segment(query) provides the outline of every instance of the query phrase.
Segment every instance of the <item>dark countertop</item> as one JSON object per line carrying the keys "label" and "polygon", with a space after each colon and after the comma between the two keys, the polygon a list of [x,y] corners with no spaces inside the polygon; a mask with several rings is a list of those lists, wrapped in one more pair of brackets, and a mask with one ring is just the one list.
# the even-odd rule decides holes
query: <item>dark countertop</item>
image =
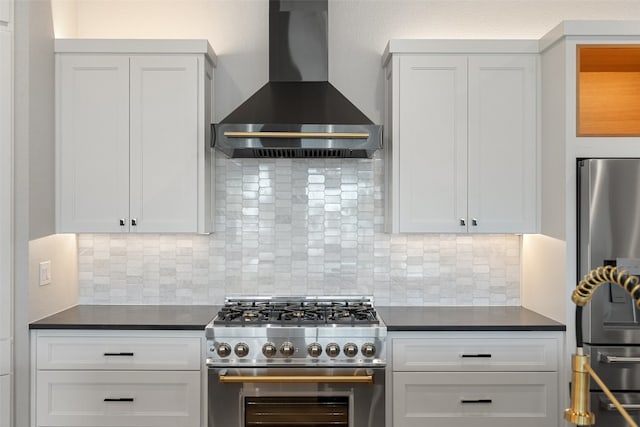
{"label": "dark countertop", "polygon": [[525,308],[508,306],[466,307],[447,307],[437,306],[415,307],[399,307],[377,307],[377,311],[386,325],[388,331],[565,331],[567,326]]}
{"label": "dark countertop", "polygon": [[[522,307],[491,306],[487,307],[450,307],[430,306],[424,307],[397,306],[393,307],[376,307],[389,331],[565,331],[567,326]],[[203,330],[217,313],[220,307],[207,305],[78,305],[29,324],[29,329],[78,329],[167,330]]]}
{"label": "dark countertop", "polygon": [[145,330],[149,329],[162,330],[204,330],[205,326],[212,320],[219,310],[219,306],[199,305],[78,305],[29,324],[29,329],[104,329]]}

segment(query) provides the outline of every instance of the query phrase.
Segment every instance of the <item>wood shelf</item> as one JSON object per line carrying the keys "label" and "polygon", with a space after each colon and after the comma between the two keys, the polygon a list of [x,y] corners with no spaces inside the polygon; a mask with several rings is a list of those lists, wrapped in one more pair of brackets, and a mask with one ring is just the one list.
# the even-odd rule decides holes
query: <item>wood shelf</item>
{"label": "wood shelf", "polygon": [[577,136],[640,136],[640,45],[577,45]]}

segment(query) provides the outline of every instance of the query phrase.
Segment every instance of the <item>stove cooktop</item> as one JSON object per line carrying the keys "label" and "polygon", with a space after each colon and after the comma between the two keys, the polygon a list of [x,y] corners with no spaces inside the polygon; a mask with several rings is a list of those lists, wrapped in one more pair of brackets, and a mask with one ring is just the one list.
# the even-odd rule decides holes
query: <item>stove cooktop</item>
{"label": "stove cooktop", "polygon": [[248,326],[271,325],[294,326],[320,326],[325,324],[338,325],[375,325],[380,323],[376,312],[370,299],[364,298],[342,298],[338,297],[324,298],[272,298],[263,299],[255,298],[228,299],[213,321],[215,326]]}
{"label": "stove cooktop", "polygon": [[370,297],[243,297],[227,299],[215,318],[205,328],[207,340],[207,366],[230,366],[383,366],[385,362],[385,347],[386,327],[377,314]]}

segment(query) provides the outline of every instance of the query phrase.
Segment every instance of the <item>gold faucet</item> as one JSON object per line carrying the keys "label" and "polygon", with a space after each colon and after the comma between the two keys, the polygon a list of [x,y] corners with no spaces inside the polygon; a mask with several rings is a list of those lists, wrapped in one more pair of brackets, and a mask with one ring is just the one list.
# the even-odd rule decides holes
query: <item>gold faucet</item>
{"label": "gold faucet", "polygon": [[631,427],[639,427],[636,423],[595,372],[590,365],[589,356],[584,354],[582,342],[582,309],[590,300],[595,290],[601,285],[607,283],[613,283],[622,287],[635,301],[636,305],[640,308],[640,281],[637,276],[632,275],[625,270],[620,270],[613,266],[597,267],[587,274],[573,291],[572,300],[576,305],[576,338],[577,344],[576,352],[572,357],[572,388],[571,407],[564,411],[564,417],[566,421],[581,426],[595,424],[595,416],[590,410],[589,380],[591,376]]}

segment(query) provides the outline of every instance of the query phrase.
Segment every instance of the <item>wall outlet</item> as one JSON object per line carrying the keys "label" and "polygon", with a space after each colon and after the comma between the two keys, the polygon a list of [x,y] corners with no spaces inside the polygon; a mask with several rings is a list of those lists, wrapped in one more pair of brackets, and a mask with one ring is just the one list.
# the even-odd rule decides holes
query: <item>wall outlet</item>
{"label": "wall outlet", "polygon": [[48,261],[44,261],[39,263],[39,286],[43,286],[47,285],[51,283],[51,262],[49,259]]}

